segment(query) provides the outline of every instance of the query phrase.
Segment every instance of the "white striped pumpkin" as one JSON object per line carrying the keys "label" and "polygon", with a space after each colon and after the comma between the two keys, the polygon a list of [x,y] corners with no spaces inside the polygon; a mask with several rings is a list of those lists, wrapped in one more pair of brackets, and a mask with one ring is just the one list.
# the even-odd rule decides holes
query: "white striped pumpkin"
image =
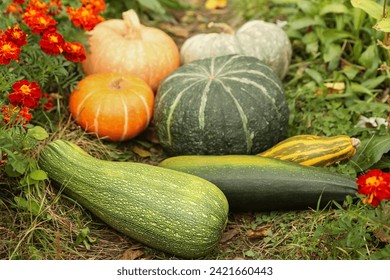
{"label": "white striped pumpkin", "polygon": [[153,114],[154,94],[149,85],[141,79],[133,75],[128,74],[110,73],[91,74],[79,82],[76,88],[69,97],[69,106],[72,116],[79,125],[87,131],[96,134],[98,137],[113,141],[124,141],[136,136],[144,130],[149,124]]}
{"label": "white striped pumpkin", "polygon": [[292,55],[292,48],[291,43],[286,33],[279,25],[261,20],[251,20],[240,27],[236,32],[232,29],[223,24],[215,24],[213,25],[224,27],[224,33],[203,33],[197,34],[187,39],[183,44],[180,50],[181,61],[183,64],[191,62],[195,60],[216,56],[235,54],[247,55],[256,57],[271,67],[281,80],[286,76]]}
{"label": "white striped pumpkin", "polygon": [[178,155],[183,154],[254,154],[267,149],[284,139],[287,135],[288,117],[288,108],[281,82],[271,69],[255,57],[239,55],[228,55],[198,60],[184,65],[177,69],[164,79],[157,92],[154,110],[154,119],[157,135],[163,148],[170,154]]}

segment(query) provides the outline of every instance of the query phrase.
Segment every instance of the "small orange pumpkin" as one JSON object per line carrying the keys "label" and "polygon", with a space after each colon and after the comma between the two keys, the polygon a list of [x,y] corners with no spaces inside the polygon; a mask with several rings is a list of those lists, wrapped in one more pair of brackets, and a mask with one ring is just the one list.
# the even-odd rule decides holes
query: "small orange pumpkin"
{"label": "small orange pumpkin", "polygon": [[112,19],[99,23],[89,34],[89,51],[86,55],[86,60],[82,62],[83,69],[86,74],[114,72],[135,74],[148,83],[155,92],[161,80],[180,65],[180,56],[178,48],[176,44],[171,37],[161,30],[157,28],[145,26],[141,24],[135,11],[130,10],[123,13],[123,19]]}
{"label": "small orange pumpkin", "polygon": [[102,73],[90,75],[80,81],[75,89],[70,96],[69,100],[69,104],[71,115],[80,126],[87,131],[95,133],[99,137],[103,137],[112,141],[122,141],[127,140],[136,136],[144,130],[148,126],[153,114],[154,94],[149,85],[141,79],[133,75],[127,74],[125,75],[117,73]]}

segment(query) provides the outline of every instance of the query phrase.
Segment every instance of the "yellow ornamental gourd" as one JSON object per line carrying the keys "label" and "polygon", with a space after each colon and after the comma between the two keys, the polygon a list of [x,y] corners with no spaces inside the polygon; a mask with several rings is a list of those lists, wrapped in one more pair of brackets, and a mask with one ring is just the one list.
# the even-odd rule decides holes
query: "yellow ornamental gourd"
{"label": "yellow ornamental gourd", "polygon": [[340,161],[349,159],[356,153],[356,149],[360,142],[358,139],[350,137],[346,135],[340,135],[331,137],[310,135],[298,135],[286,139],[269,149],[259,154],[260,156],[274,158],[298,163],[302,165],[311,166],[330,166]]}

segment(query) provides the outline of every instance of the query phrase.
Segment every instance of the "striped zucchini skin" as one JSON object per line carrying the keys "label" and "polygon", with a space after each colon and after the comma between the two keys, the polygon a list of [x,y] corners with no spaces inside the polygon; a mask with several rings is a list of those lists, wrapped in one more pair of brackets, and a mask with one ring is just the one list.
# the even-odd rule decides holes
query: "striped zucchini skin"
{"label": "striped zucchini skin", "polygon": [[115,162],[99,160],[89,155],[76,145],[62,140],[57,140],[44,147],[39,158],[39,166],[48,173],[49,177],[64,187],[64,192],[77,201],[91,212],[113,228],[149,246],[180,257],[189,258],[195,258],[203,256],[212,251],[219,242],[227,221],[228,209],[228,204],[225,196],[215,185],[198,177],[179,172],[145,164],[126,162]]}
{"label": "striped zucchini skin", "polygon": [[341,203],[347,195],[354,196],[358,190],[354,179],[339,174],[333,173],[323,168],[308,166],[303,166],[299,164],[281,160],[253,155],[193,156],[178,156],[165,159],[160,163],[160,167],[181,171],[201,177],[215,184],[223,191],[227,198],[231,211],[262,211],[306,209],[310,207],[316,207],[318,202],[321,207],[333,200]]}
{"label": "striped zucchini skin", "polygon": [[269,67],[256,58],[242,55],[227,55],[199,60],[186,64],[172,72],[161,84],[155,99],[154,120],[157,135],[165,151],[172,155],[195,154],[209,154],[213,155],[226,154],[255,154],[265,150],[279,142],[287,136],[288,118],[288,108],[281,82]]}
{"label": "striped zucchini skin", "polygon": [[259,154],[261,156],[275,158],[298,163],[309,166],[329,166],[334,164],[337,162],[351,158],[356,153],[356,149],[360,141],[357,139],[344,135],[335,136],[331,137],[310,135],[298,135],[286,139],[269,149]]}

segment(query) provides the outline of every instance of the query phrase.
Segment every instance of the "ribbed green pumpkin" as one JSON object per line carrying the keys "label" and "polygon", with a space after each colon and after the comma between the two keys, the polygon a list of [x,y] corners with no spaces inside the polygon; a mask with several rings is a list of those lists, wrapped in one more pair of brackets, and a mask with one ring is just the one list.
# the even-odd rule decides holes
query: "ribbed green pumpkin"
{"label": "ribbed green pumpkin", "polygon": [[155,102],[154,119],[157,135],[163,148],[170,154],[174,155],[193,154],[256,154],[269,148],[284,139],[287,135],[288,117],[288,109],[282,85],[279,79],[270,68],[258,59],[254,57],[239,55],[227,55],[199,60],[186,64],[177,69],[166,78],[159,87]]}
{"label": "ribbed green pumpkin", "polygon": [[179,256],[187,258],[194,258],[203,256],[212,251],[219,242],[227,221],[228,209],[228,204],[225,196],[215,185],[201,178],[180,172],[146,164],[126,162],[115,162],[100,160],[91,156],[74,144],[59,139],[45,146],[40,155],[39,166],[48,173],[49,177],[64,187],[63,191],[113,228],[151,247]]}

